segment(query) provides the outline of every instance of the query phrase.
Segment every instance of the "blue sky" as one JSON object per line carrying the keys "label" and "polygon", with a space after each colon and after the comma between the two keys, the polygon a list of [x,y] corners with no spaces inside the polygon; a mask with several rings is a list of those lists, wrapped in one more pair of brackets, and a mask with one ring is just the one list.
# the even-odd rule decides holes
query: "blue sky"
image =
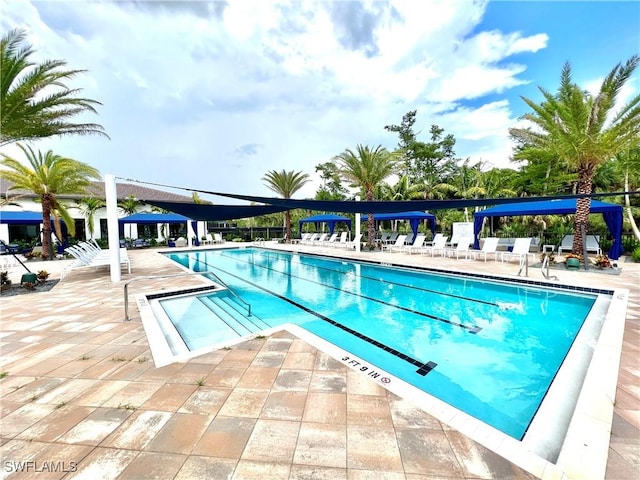
{"label": "blue sky", "polygon": [[[102,102],[99,113],[82,119],[103,124],[112,139],[108,140],[97,136],[41,140],[34,146],[86,162],[106,174],[208,190],[271,196],[261,179],[268,170],[302,170],[314,179],[297,197],[312,197],[320,184],[314,167],[358,143],[395,148],[398,139],[383,126],[400,123],[404,113],[418,109],[416,129],[428,133],[429,126],[436,123],[457,138],[456,156],[489,166],[512,167],[508,130],[527,109],[520,96],[539,100],[538,85],[554,92],[565,60],[572,64],[575,82],[593,91],[614,65],[640,52],[640,1],[574,1],[568,2],[428,0],[368,1],[309,1],[243,0],[223,2],[120,1],[110,2],[12,0],[3,4],[2,33],[17,27],[26,29],[39,59],[65,59],[70,67],[89,70],[70,85],[82,88],[84,95]],[[622,94],[627,99],[640,90],[638,73]],[[11,145],[1,152],[19,155]],[[221,204],[226,200],[204,196]]]}

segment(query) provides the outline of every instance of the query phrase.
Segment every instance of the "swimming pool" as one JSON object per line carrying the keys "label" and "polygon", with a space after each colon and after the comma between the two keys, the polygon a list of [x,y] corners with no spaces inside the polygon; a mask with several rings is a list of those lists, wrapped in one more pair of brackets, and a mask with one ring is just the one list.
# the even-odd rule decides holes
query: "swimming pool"
{"label": "swimming pool", "polygon": [[[295,323],[363,359],[517,439],[522,438],[575,338],[599,298],[595,293],[570,292],[458,275],[427,272],[393,266],[349,262],[339,259],[250,248],[175,253],[167,254],[170,258],[195,271],[211,270],[252,307],[252,313],[247,332],[285,323]],[[245,306],[229,297],[229,292],[222,291],[162,300],[159,304],[172,320],[190,349],[197,349],[222,337],[246,334],[230,317],[239,317]],[[227,322],[235,327],[210,320],[213,302],[237,303]]]}

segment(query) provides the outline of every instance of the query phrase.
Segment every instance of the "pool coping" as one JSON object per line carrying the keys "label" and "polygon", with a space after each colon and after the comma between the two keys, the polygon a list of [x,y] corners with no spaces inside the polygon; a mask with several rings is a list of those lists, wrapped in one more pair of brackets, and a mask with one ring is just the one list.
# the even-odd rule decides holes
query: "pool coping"
{"label": "pool coping", "polygon": [[[611,295],[611,301],[596,344],[556,463],[550,462],[533,451],[526,441],[519,441],[444,402],[300,327],[293,324],[286,324],[191,352],[186,355],[172,356],[170,362],[158,352],[159,366],[185,361],[213,351],[240,343],[257,336],[268,336],[281,331],[287,331],[343,363],[348,367],[371,379],[370,372],[374,370],[390,381],[386,383],[377,381],[382,387],[411,402],[430,415],[518,466],[542,479],[573,478],[604,478],[607,463],[618,371],[629,291],[625,289],[599,289],[514,278],[506,276],[476,274],[459,271],[407,265],[304,252],[291,252],[341,259],[349,261],[427,271],[442,274],[461,275],[512,283],[579,292],[599,293]],[[136,300],[155,361],[154,343],[157,348],[160,338],[152,325],[150,335],[146,325],[154,323],[150,317],[155,316],[146,298],[155,294],[136,294]],[[172,291],[162,291],[162,297],[184,293],[186,289]],[[213,281],[200,277],[211,289],[215,285]],[[181,265],[177,265],[186,271],[191,271]]]}

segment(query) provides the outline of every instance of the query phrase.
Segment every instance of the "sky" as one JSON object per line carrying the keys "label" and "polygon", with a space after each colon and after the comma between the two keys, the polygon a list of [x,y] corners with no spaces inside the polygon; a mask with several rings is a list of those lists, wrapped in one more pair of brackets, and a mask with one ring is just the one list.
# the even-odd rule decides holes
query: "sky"
{"label": "sky", "polygon": [[[396,149],[398,136],[384,129],[385,125],[400,124],[404,114],[416,109],[418,140],[429,141],[429,127],[435,123],[456,138],[456,157],[486,166],[517,168],[510,160],[513,147],[507,129],[520,125],[519,117],[529,111],[521,96],[540,102],[539,86],[555,92],[564,62],[570,62],[575,82],[595,92],[606,74],[617,64],[640,52],[640,1],[514,1],[442,0],[302,1],[255,0],[201,1],[47,1],[11,0],[3,2],[1,19],[2,35],[14,28],[23,28],[36,51],[33,60],[63,59],[69,68],[87,70],[67,84],[82,89],[81,96],[101,101],[98,112],[77,120],[102,124],[111,139],[95,136],[71,136],[37,141],[31,145],[90,164],[104,174],[196,189],[274,197],[261,178],[271,169],[308,172],[312,180],[293,198],[312,198],[321,184],[316,166],[359,144]],[[640,91],[640,76],[636,73],[621,96],[627,99]],[[20,151],[11,145],[0,148],[0,152],[20,158]],[[218,203],[233,203],[220,197],[200,196]]]}

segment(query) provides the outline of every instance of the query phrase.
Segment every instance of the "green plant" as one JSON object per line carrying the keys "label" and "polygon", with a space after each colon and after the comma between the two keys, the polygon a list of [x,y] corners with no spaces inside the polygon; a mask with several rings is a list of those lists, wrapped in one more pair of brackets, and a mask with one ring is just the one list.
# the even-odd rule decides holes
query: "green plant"
{"label": "green plant", "polygon": [[3,379],[8,376],[8,372],[4,371],[2,372],[0,372],[0,379]]}
{"label": "green plant", "polygon": [[6,286],[10,286],[12,282],[10,280],[8,271],[1,271],[0,274],[0,285]]}
{"label": "green plant", "polygon": [[196,385],[200,387],[205,385],[205,377],[201,378],[196,381]]}
{"label": "green plant", "polygon": [[66,401],[62,401],[57,404],[56,404],[55,408],[58,409],[59,409],[65,406],[66,405]]}
{"label": "green plant", "polygon": [[127,404],[119,404],[117,408],[119,409],[123,409],[132,411],[137,409],[138,408],[129,403],[125,403]]}
{"label": "green plant", "polygon": [[126,358],[121,356],[113,356],[111,360],[115,362],[122,362],[126,361]]}
{"label": "green plant", "polygon": [[45,283],[46,281],[50,275],[46,270],[39,270],[36,275],[39,283]]}
{"label": "green plant", "polygon": [[632,255],[634,262],[639,263],[640,263],[640,246],[639,246],[633,250]]}
{"label": "green plant", "polygon": [[595,259],[595,265],[600,268],[611,268],[611,264],[610,260],[607,255],[597,255]]}

